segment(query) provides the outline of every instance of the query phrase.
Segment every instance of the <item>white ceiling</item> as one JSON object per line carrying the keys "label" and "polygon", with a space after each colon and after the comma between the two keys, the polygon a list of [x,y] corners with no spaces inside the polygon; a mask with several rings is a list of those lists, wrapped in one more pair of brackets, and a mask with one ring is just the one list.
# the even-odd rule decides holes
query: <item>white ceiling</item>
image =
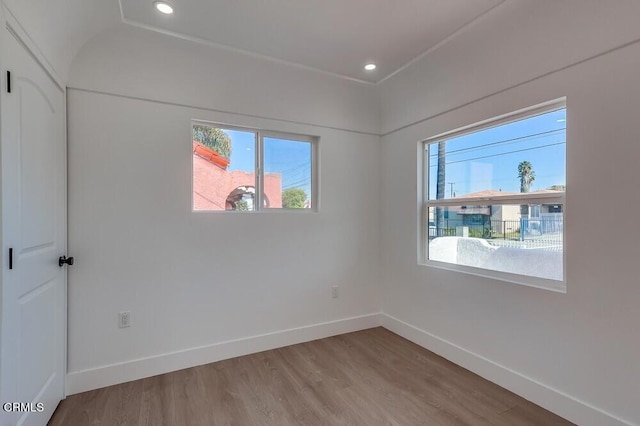
{"label": "white ceiling", "polygon": [[[120,0],[123,20],[127,23],[182,37],[342,76],[348,78],[376,83],[393,74],[419,56],[433,48],[469,23],[505,0],[228,0],[168,0],[176,8],[173,16],[160,15],[152,6],[153,0]],[[362,67],[369,62],[375,62],[379,69],[366,73]]]}
{"label": "white ceiling", "polygon": [[27,32],[62,79],[66,80],[69,66],[79,49],[90,39],[102,31],[117,24],[120,20],[118,4],[118,0],[3,0],[7,13],[15,17]]}

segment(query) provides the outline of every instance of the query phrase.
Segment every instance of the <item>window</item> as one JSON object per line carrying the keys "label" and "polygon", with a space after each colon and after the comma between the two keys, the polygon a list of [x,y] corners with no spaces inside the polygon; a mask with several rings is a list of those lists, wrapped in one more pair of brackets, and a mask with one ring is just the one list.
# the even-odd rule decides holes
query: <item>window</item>
{"label": "window", "polygon": [[193,123],[192,128],[193,193],[192,206],[194,211],[257,211],[291,209],[316,209],[317,191],[315,159],[317,142],[313,137],[220,126],[203,123]]}
{"label": "window", "polygon": [[459,131],[428,139],[424,143],[423,181],[422,258],[425,264],[559,291],[566,291],[564,264],[564,223],[566,176],[566,110],[564,101],[530,109],[526,112],[494,120]]}

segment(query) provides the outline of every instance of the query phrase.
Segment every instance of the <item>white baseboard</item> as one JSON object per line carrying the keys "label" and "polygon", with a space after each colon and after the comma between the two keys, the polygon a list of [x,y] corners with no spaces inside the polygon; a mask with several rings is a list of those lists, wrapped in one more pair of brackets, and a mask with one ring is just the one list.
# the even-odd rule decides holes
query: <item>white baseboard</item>
{"label": "white baseboard", "polygon": [[560,391],[555,389],[450,342],[387,314],[376,313],[258,335],[184,350],[71,373],[67,374],[66,389],[69,395],[213,362],[304,342],[375,327],[381,326],[525,398],[577,424],[587,426],[608,426],[633,425],[631,423]]}
{"label": "white baseboard", "polygon": [[385,328],[477,374],[484,378],[501,386],[544,408],[565,418],[570,421],[583,426],[610,426],[631,425],[631,423],[560,391],[550,387],[533,379],[499,364],[448,341],[387,314],[381,313],[381,325]]}
{"label": "white baseboard", "polygon": [[380,326],[380,313],[372,314],[338,320],[233,340],[140,359],[109,365],[91,369],[68,373],[66,383],[66,394],[70,395],[104,387],[200,365],[249,354],[346,333],[357,331]]}

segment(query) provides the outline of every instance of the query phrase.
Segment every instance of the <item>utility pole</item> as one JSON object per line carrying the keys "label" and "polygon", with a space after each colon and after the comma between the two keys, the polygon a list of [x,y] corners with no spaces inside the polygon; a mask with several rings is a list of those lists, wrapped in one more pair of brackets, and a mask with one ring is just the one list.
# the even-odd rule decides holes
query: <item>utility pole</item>
{"label": "utility pole", "polygon": [[455,182],[450,182],[446,184],[449,184],[450,186],[450,197],[453,198],[455,197],[454,188]]}

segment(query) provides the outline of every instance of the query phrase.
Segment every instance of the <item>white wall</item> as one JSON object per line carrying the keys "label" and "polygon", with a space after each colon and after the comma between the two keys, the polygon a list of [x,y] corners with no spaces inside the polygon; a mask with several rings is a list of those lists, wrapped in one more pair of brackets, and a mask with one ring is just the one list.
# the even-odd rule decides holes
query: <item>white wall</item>
{"label": "white wall", "polygon": [[[639,73],[640,47],[636,44],[594,59],[587,59],[640,37],[637,21],[640,4],[634,0],[509,1],[454,39],[378,87],[348,82],[124,26],[103,33],[83,47],[71,70],[69,97],[69,248],[77,260],[69,281],[69,367],[72,392],[222,357],[375,323],[366,315],[384,307],[388,327],[581,424],[614,424],[617,418],[640,424],[639,310],[640,293],[633,263],[640,232],[632,215],[638,208],[636,163],[640,130],[634,125],[640,105]],[[568,294],[562,294],[417,266],[417,142],[429,136],[561,96],[568,96],[568,187],[567,204]],[[188,131],[191,117],[321,136],[321,212],[314,215],[205,215],[190,213]],[[125,330],[116,329],[116,313],[131,309],[133,326]],[[246,340],[233,340],[330,321],[329,325]],[[341,284],[341,298],[330,300],[330,285]],[[603,225],[607,216],[616,218],[615,230]],[[331,322],[365,314],[364,320]],[[385,132],[381,147],[376,133]]]}
{"label": "white wall", "polygon": [[64,82],[67,81],[70,66],[75,56],[86,41],[103,30],[119,22],[120,16],[118,1],[92,0],[4,0],[0,2],[6,6],[9,15],[15,18],[31,39],[38,52],[42,54],[38,59],[47,64],[56,76]]}
{"label": "white wall", "polygon": [[379,104],[375,85],[344,80],[335,77],[204,45],[122,24],[103,33],[86,44],[73,63],[69,87],[92,90],[246,115],[284,120],[368,133],[380,134]]}
{"label": "white wall", "polygon": [[451,40],[402,72],[387,80],[380,86],[382,129],[385,133],[452,109],[464,104],[585,59],[640,37],[640,26],[636,24],[640,12],[640,2],[633,0],[604,1],[600,0],[508,0]]}
{"label": "white wall", "polygon": [[[69,172],[69,251],[77,260],[69,272],[69,389],[71,393],[258,350],[377,324],[377,316],[330,323],[379,312],[379,280],[379,136],[324,126],[370,129],[377,113],[366,105],[371,94],[361,91],[364,86],[288,68],[276,69],[272,63],[242,57],[139,30],[121,28],[118,34],[108,33],[88,44],[76,61],[68,94]],[[191,123],[195,119],[320,136],[320,212],[267,212],[259,214],[191,213]],[[308,330],[238,342],[234,340],[324,323]],[[131,310],[132,327],[117,329],[117,312]],[[219,112],[189,105],[225,108],[267,118]],[[153,98],[153,101],[96,92],[90,90]],[[331,299],[332,285],[340,285],[340,298]],[[274,118],[318,123],[320,125],[299,124]]]}
{"label": "white wall", "polygon": [[[636,264],[640,231],[635,213],[639,209],[637,163],[640,154],[640,128],[637,124],[640,107],[640,42],[545,76],[548,71],[568,66],[567,62],[640,38],[640,28],[629,20],[640,12],[640,3],[620,2],[564,2],[513,2],[381,87],[385,130],[390,133],[382,138],[382,169],[383,311],[388,315],[384,325],[578,423],[588,425],[640,423],[640,334],[640,289]],[[417,158],[418,141],[440,133],[563,96],[568,97],[566,233],[568,292],[563,294],[417,265],[419,207],[416,203],[418,175]],[[579,18],[579,25],[558,26],[556,12],[569,17],[572,10]],[[530,15],[507,28],[509,13],[526,14]],[[419,123],[391,131],[414,121]],[[615,11],[616,23],[608,22]],[[533,79],[516,87],[511,85]]]}

